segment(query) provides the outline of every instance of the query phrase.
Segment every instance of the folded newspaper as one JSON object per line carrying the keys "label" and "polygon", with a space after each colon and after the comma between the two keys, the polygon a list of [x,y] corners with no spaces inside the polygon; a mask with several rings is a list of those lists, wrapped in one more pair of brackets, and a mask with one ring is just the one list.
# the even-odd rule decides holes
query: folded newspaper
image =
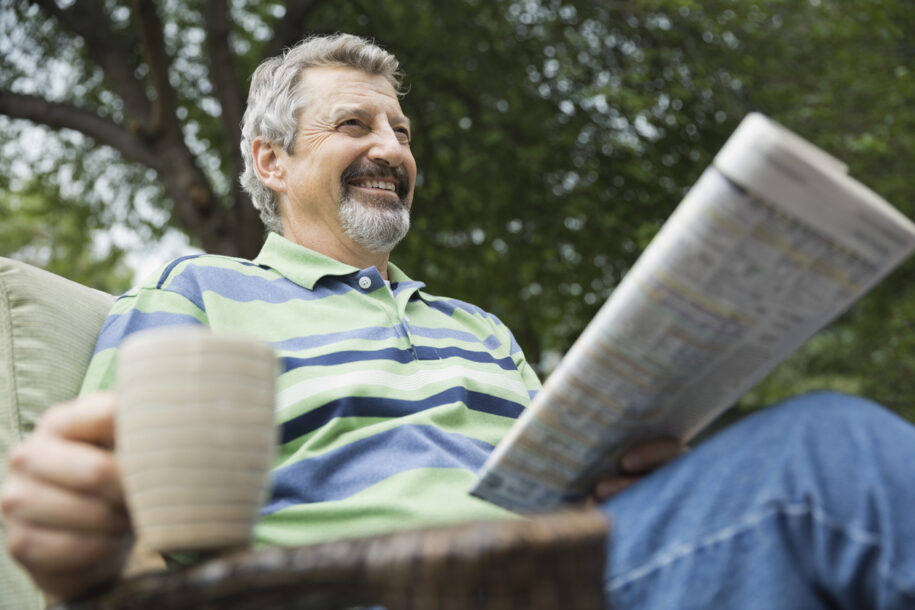
{"label": "folded newspaper", "polygon": [[717,417],[810,337],[847,308],[915,249],[915,225],[887,202],[847,174],[846,165],[759,113],[747,116],[560,363],[533,402],[484,465],[471,494],[522,513],[547,510],[586,493],[598,475],[612,472],[622,451],[640,440],[671,436],[686,441]]}

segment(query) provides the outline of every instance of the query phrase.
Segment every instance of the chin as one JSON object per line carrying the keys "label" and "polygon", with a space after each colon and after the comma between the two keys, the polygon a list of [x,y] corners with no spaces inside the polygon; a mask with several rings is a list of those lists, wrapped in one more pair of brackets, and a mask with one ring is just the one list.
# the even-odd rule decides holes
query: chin
{"label": "chin", "polygon": [[357,200],[348,196],[340,205],[340,219],[342,228],[352,240],[373,252],[386,253],[391,251],[406,235],[410,227],[409,205],[401,201],[393,203],[388,197],[383,206]]}

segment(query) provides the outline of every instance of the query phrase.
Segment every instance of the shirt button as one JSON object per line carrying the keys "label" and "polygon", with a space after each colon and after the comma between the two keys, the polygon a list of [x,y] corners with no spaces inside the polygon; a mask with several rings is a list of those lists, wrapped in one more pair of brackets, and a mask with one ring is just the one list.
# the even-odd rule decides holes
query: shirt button
{"label": "shirt button", "polygon": [[364,290],[368,290],[372,285],[372,279],[366,276],[359,277],[358,285]]}

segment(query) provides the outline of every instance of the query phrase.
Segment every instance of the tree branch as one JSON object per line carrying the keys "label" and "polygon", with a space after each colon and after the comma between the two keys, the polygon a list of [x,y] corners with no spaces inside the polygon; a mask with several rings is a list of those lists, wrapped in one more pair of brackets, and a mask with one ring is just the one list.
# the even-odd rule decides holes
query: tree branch
{"label": "tree branch", "polygon": [[230,27],[226,0],[207,0],[204,9],[204,18],[207,33],[206,42],[210,73],[215,93],[222,110],[220,118],[224,131],[228,137],[235,173],[240,169],[240,124],[243,116],[244,98],[237,76],[234,55],[231,50],[229,37]]}
{"label": "tree branch", "polygon": [[204,7],[204,17],[207,33],[206,43],[210,64],[210,76],[213,82],[214,92],[222,108],[220,119],[228,142],[231,165],[230,173],[231,185],[236,240],[243,254],[252,257],[258,252],[263,241],[263,230],[256,211],[249,196],[242,188],[237,178],[242,171],[243,163],[240,149],[241,137],[240,125],[243,117],[245,100],[242,88],[239,83],[234,56],[231,50],[230,39],[231,24],[226,0],[206,0]]}
{"label": "tree branch", "polygon": [[111,31],[107,16],[97,0],[82,0],[75,2],[67,9],[61,9],[54,0],[28,0],[33,4],[38,6],[48,14],[56,18],[64,29],[83,38],[90,59],[103,69],[105,78],[124,103],[125,114],[128,118],[128,125],[132,122],[140,123],[146,120],[149,113],[150,105],[141,82],[136,79],[130,60],[138,46],[137,42],[133,37],[123,33]]}
{"label": "tree branch", "polygon": [[163,27],[153,0],[134,0],[135,22],[139,30],[143,49],[143,54],[149,67],[149,77],[156,95],[151,110],[147,127],[151,133],[163,129],[180,134],[175,118],[176,112],[176,96],[169,80],[169,58],[165,50],[165,44],[162,32]]}
{"label": "tree branch", "polygon": [[143,140],[135,134],[121,126],[92,112],[72,105],[48,101],[38,96],[20,94],[0,89],[0,113],[13,118],[24,119],[56,129],[67,128],[81,132],[102,144],[108,145],[122,153],[126,158],[157,170],[161,170],[161,165],[157,157]]}
{"label": "tree branch", "polygon": [[264,59],[278,55],[286,48],[291,46],[300,40],[303,36],[303,32],[307,31],[304,24],[310,14],[323,0],[287,0],[285,7],[286,11],[285,15],[275,23],[273,36],[264,49],[263,55]]}
{"label": "tree branch", "polygon": [[200,167],[192,151],[187,147],[177,116],[177,96],[169,79],[170,58],[166,52],[162,21],[153,0],[133,0],[134,23],[139,29],[144,57],[149,67],[149,78],[156,95],[149,118],[148,134],[152,141],[152,147],[163,164],[162,179],[174,204],[174,213],[185,227],[200,238],[205,248],[210,251],[235,253],[239,247],[226,237],[229,232],[229,217],[226,209],[220,204],[207,177]]}

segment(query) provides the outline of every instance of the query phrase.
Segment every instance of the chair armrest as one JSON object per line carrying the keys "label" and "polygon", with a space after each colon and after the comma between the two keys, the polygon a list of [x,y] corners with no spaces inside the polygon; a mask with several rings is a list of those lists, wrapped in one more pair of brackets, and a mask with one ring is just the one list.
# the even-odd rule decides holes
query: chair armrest
{"label": "chair armrest", "polygon": [[552,514],[527,520],[489,521],[411,531],[290,548],[279,548],[234,554],[174,572],[148,574],[129,579],[94,597],[55,607],[59,610],[142,610],[219,608],[226,610],[253,608],[332,610],[379,603],[388,609],[459,610],[547,609],[592,610],[603,607],[603,577],[606,558],[608,525],[602,513],[577,511]]}

